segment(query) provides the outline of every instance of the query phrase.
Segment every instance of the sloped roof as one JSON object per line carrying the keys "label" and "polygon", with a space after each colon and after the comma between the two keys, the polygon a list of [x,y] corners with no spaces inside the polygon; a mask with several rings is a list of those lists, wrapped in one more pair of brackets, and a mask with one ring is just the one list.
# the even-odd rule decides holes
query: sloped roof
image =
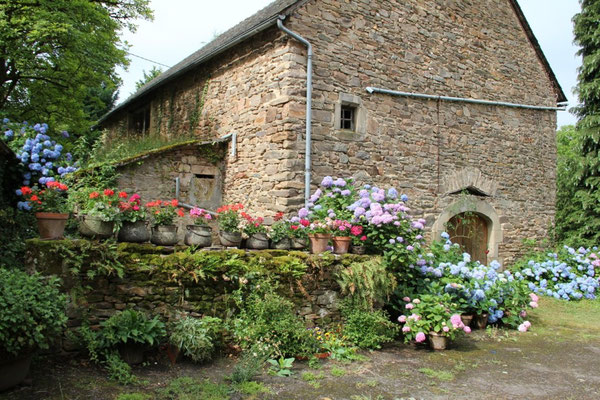
{"label": "sloped roof", "polygon": [[[160,75],[145,85],[123,102],[104,115],[98,122],[99,125],[106,120],[113,114],[120,110],[125,108],[143,96],[171,81],[176,78],[208,61],[217,55],[275,24],[279,15],[289,15],[296,4],[305,2],[308,0],[276,0],[267,6],[222,34],[206,45]],[[550,80],[557,94],[557,102],[566,102],[567,99],[555,75],[550,66],[521,9],[516,0],[509,0],[540,61],[543,65]]]}

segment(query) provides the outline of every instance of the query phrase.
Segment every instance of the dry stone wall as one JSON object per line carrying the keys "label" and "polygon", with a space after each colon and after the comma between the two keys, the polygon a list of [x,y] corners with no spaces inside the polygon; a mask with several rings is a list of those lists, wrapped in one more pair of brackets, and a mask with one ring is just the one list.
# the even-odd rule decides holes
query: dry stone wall
{"label": "dry stone wall", "polygon": [[[94,326],[120,310],[132,308],[159,315],[167,319],[182,311],[194,316],[210,315],[226,319],[237,310],[231,293],[240,288],[247,293],[264,277],[279,282],[279,292],[294,303],[298,314],[308,327],[323,326],[340,321],[339,303],[342,298],[335,276],[337,271],[355,261],[363,262],[371,256],[346,255],[342,256],[324,255],[312,255],[302,252],[270,250],[248,252],[241,250],[213,251],[201,251],[196,254],[185,252],[185,248],[164,248],[147,244],[141,245],[122,243],[116,250],[116,257],[107,257],[123,265],[124,273],[121,278],[114,274],[107,276],[96,270],[93,278],[89,278],[90,261],[107,255],[107,247],[82,240],[43,241],[33,239],[27,243],[26,267],[30,270],[58,276],[62,282],[64,291],[72,295],[68,311],[68,331],[75,331],[85,320]],[[73,350],[75,345],[68,340],[64,342],[65,350]],[[247,265],[252,273],[242,274],[239,265]],[[64,251],[70,252],[70,257],[64,258]],[[297,265],[304,265],[305,270],[299,270]],[[79,273],[73,273],[74,267]]]}

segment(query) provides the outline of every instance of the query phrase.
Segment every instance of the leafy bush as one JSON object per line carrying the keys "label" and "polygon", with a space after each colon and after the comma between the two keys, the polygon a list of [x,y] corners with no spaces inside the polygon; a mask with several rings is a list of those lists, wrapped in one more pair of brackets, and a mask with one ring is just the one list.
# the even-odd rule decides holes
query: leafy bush
{"label": "leafy bush", "polygon": [[425,336],[432,332],[454,339],[460,332],[471,333],[470,328],[466,326],[462,323],[457,304],[452,302],[452,297],[446,293],[442,295],[422,295],[421,297],[413,299],[408,298],[409,303],[405,307],[410,316],[402,315],[397,320],[404,324],[402,330],[405,342],[413,340],[420,342],[425,341]]}
{"label": "leafy bush", "polygon": [[169,339],[170,343],[178,347],[183,354],[196,362],[208,360],[213,356],[217,342],[223,328],[221,319],[206,316],[200,319],[189,317],[180,318],[173,323],[171,327],[171,331]]}
{"label": "leafy bush", "polygon": [[12,207],[0,207],[0,235],[2,242],[0,245],[0,260],[8,266],[19,268],[23,267],[26,246],[25,242],[26,240],[37,236],[36,220],[33,214],[23,211],[17,210]]}
{"label": "leafy bush", "polygon": [[398,325],[390,321],[389,316],[384,310],[367,310],[362,308],[350,306],[346,306],[342,308],[342,314],[344,322],[343,331],[345,337],[357,347],[365,349],[380,349],[382,344],[393,341],[399,330]]}
{"label": "leafy bush", "polygon": [[245,300],[238,296],[237,302],[240,309],[239,317],[234,321],[233,332],[234,336],[239,342],[243,349],[249,349],[255,345],[262,347],[264,352],[269,356],[274,355],[281,357],[310,356],[318,350],[318,343],[306,328],[303,323],[295,314],[293,304],[272,291],[262,293],[258,292],[251,293]]}
{"label": "leafy bush", "polygon": [[511,269],[515,272],[515,276],[527,283],[528,288],[535,293],[565,300],[594,299],[599,286],[598,274],[595,269],[600,267],[600,257],[596,249],[586,249],[581,247],[577,250],[567,246],[565,246],[555,253],[539,253],[527,260],[521,260]]}
{"label": "leafy bush", "polygon": [[67,320],[65,312],[66,302],[66,295],[59,293],[59,280],[53,277],[45,278],[38,274],[30,275],[18,270],[8,270],[0,267],[0,353],[6,353],[16,355],[35,349],[48,349],[53,340],[61,334]]}
{"label": "leafy bush", "polygon": [[119,344],[130,343],[147,344],[152,346],[158,343],[162,338],[166,336],[165,325],[157,316],[150,320],[144,313],[129,309],[113,315],[107,320],[101,323],[101,329],[100,334],[103,347],[113,347]]}

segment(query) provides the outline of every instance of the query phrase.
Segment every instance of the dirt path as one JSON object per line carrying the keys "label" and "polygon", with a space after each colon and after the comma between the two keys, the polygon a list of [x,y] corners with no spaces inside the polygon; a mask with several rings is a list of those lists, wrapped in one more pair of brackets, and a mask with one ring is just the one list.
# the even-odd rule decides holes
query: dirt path
{"label": "dirt path", "polygon": [[[398,344],[373,353],[364,353],[369,360],[347,364],[327,360],[320,369],[310,369],[306,362],[297,362],[294,367],[294,375],[288,378],[276,377],[264,374],[258,379],[270,389],[272,393],[247,396],[232,394],[231,399],[325,400],[432,399],[600,399],[600,340],[597,336],[569,338],[569,332],[536,334],[534,330],[525,334],[492,330],[487,332],[480,331],[458,341],[447,351],[434,353],[425,348]],[[107,380],[105,372],[81,360],[42,360],[33,365],[33,384],[0,395],[0,400],[51,399],[113,399],[120,393],[136,392],[147,393],[154,399],[156,390],[178,377],[186,376],[201,380],[208,379],[220,383],[231,371],[234,361],[225,357],[205,367],[184,363],[171,367],[165,362],[153,363],[134,372],[147,382],[137,387],[121,387]]]}

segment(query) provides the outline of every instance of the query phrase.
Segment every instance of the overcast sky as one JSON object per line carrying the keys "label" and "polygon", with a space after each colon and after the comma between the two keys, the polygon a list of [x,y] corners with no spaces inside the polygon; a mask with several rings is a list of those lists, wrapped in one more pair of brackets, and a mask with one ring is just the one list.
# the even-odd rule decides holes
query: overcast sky
{"label": "overcast sky", "polygon": [[[133,34],[128,32],[124,35],[125,39],[131,46],[130,53],[149,59],[168,66],[172,66],[201,47],[219,33],[223,32],[245,18],[267,5],[272,0],[223,0],[212,2],[193,0],[151,0],[151,6],[155,14],[154,22],[140,21],[138,31]],[[580,10],[578,0],[518,0],[533,30],[569,101],[569,106],[574,106],[577,102],[572,90],[576,83],[577,69],[580,64],[580,58],[575,56],[576,48],[573,44],[572,24],[571,19]],[[155,64],[131,55],[131,64],[128,71],[120,71],[120,75],[123,80],[119,101],[123,100],[135,91],[135,82],[143,78],[143,71],[149,71]],[[568,112],[558,112],[558,126],[575,123],[576,118]],[[164,71],[167,67],[159,65]]]}

